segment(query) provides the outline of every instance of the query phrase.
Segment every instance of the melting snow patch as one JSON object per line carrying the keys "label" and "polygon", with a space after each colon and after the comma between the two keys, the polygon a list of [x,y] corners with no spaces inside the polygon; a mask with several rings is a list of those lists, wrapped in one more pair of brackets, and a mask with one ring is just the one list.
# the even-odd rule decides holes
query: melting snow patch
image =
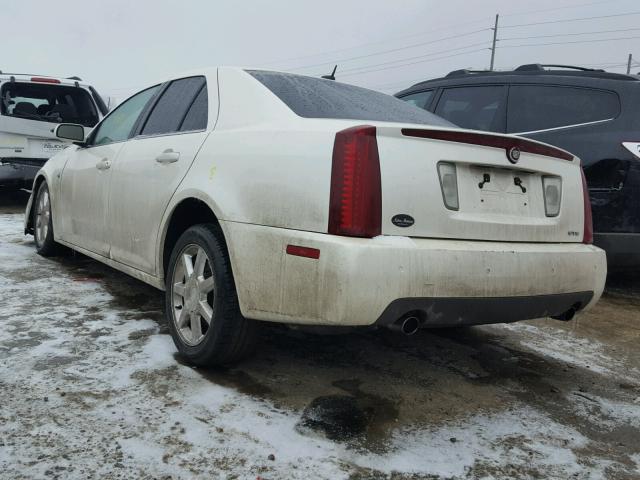
{"label": "melting snow patch", "polygon": [[623,363],[607,354],[607,347],[596,339],[578,338],[565,331],[557,329],[543,328],[522,323],[504,324],[502,328],[520,333],[526,333],[527,340],[520,343],[524,346],[549,357],[554,358],[568,364],[579,366],[604,375],[614,375],[633,381],[640,379],[640,371],[634,368],[630,371]]}

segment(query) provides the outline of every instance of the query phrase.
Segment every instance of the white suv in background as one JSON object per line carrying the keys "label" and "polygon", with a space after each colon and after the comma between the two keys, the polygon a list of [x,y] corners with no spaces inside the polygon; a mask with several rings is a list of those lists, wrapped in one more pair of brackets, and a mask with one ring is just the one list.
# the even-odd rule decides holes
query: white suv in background
{"label": "white suv in background", "polygon": [[36,172],[40,169],[49,158],[69,145],[55,136],[55,126],[61,122],[79,124],[89,129],[96,125],[108,111],[103,100],[93,87],[76,77],[62,78],[38,75],[6,73],[0,72],[0,187],[30,187]]}

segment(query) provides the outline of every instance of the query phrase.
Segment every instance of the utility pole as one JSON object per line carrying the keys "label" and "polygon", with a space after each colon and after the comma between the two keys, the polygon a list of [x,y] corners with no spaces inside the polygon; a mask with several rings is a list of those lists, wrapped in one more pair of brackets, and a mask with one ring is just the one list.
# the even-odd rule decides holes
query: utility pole
{"label": "utility pole", "polygon": [[632,57],[633,59],[631,52],[628,56],[627,71],[626,73],[629,75],[631,73]]}
{"label": "utility pole", "polygon": [[495,21],[495,25],[493,29],[493,39],[491,51],[490,72],[494,70],[495,51],[496,49],[497,36],[498,28],[499,14],[496,14]]}

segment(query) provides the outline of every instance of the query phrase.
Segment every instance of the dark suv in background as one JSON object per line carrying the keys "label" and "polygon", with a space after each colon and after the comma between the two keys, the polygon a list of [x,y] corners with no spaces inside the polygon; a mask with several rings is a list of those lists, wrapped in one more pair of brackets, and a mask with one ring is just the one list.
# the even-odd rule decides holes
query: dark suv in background
{"label": "dark suv in background", "polygon": [[640,265],[640,77],[570,66],[530,64],[519,67],[512,71],[479,71],[457,70],[444,77],[419,83],[396,94],[397,97],[434,113],[464,128],[515,134],[545,142],[568,150],[581,158],[592,201],[595,243],[607,252],[610,269],[638,269]]}

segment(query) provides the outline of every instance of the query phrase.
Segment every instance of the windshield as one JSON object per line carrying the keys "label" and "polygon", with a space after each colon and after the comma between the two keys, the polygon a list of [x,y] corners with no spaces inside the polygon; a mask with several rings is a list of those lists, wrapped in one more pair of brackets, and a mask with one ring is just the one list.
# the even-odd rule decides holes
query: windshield
{"label": "windshield", "polygon": [[99,120],[96,108],[89,93],[82,88],[78,87],[13,82],[9,82],[2,87],[0,107],[2,115],[56,123],[71,123],[80,124],[87,127],[93,127]]}
{"label": "windshield", "polygon": [[294,112],[301,117],[314,118],[348,119],[423,124],[427,125],[452,127],[454,125],[444,119],[389,95],[359,87],[325,79],[275,72],[253,70],[248,72],[268,88]]}

